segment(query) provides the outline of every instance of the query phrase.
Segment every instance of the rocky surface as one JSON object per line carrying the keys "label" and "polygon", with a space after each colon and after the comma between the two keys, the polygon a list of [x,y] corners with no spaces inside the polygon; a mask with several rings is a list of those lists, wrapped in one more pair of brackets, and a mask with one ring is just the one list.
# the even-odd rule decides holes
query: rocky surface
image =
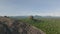
{"label": "rocky surface", "polygon": [[0,17],[0,34],[46,34],[44,32],[35,27],[23,22],[20,22],[20,21],[9,18],[4,17]]}

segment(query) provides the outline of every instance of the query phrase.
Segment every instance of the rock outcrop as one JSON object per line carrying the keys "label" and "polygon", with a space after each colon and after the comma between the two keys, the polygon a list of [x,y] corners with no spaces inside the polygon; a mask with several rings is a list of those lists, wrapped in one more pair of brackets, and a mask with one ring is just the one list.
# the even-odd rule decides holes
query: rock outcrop
{"label": "rock outcrop", "polygon": [[0,17],[0,34],[46,34],[44,32],[40,30],[35,27],[23,22],[20,22],[20,21],[9,18],[4,17]]}

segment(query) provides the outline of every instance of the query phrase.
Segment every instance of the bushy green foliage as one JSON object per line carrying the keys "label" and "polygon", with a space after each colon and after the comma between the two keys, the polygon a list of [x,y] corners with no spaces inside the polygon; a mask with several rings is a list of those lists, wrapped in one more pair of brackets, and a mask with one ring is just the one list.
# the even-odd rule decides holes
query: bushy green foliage
{"label": "bushy green foliage", "polygon": [[[47,33],[45,34],[60,34],[60,19],[47,18],[42,18],[39,20],[43,20],[38,22],[33,20],[27,19],[20,19],[20,20],[30,24],[40,29],[45,32]],[[37,18],[37,20],[38,20],[38,19]]]}

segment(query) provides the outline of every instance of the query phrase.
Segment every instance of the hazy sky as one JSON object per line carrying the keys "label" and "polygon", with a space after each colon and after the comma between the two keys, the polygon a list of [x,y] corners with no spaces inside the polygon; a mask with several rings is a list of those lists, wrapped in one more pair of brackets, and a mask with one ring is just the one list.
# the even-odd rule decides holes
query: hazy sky
{"label": "hazy sky", "polygon": [[0,15],[4,15],[2,16],[6,15],[13,16],[18,16],[31,15],[37,15],[48,16],[46,15],[53,16],[60,16],[60,0],[0,0]]}

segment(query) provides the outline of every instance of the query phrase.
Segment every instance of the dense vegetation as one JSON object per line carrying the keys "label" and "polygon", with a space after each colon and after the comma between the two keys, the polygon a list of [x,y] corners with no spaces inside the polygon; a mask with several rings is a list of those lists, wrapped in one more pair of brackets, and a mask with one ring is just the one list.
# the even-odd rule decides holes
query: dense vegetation
{"label": "dense vegetation", "polygon": [[27,19],[20,19],[20,20],[30,24],[42,30],[43,31],[47,33],[45,34],[60,34],[60,19],[58,18],[40,18],[36,20],[38,21],[36,21],[29,19],[25,18]]}

